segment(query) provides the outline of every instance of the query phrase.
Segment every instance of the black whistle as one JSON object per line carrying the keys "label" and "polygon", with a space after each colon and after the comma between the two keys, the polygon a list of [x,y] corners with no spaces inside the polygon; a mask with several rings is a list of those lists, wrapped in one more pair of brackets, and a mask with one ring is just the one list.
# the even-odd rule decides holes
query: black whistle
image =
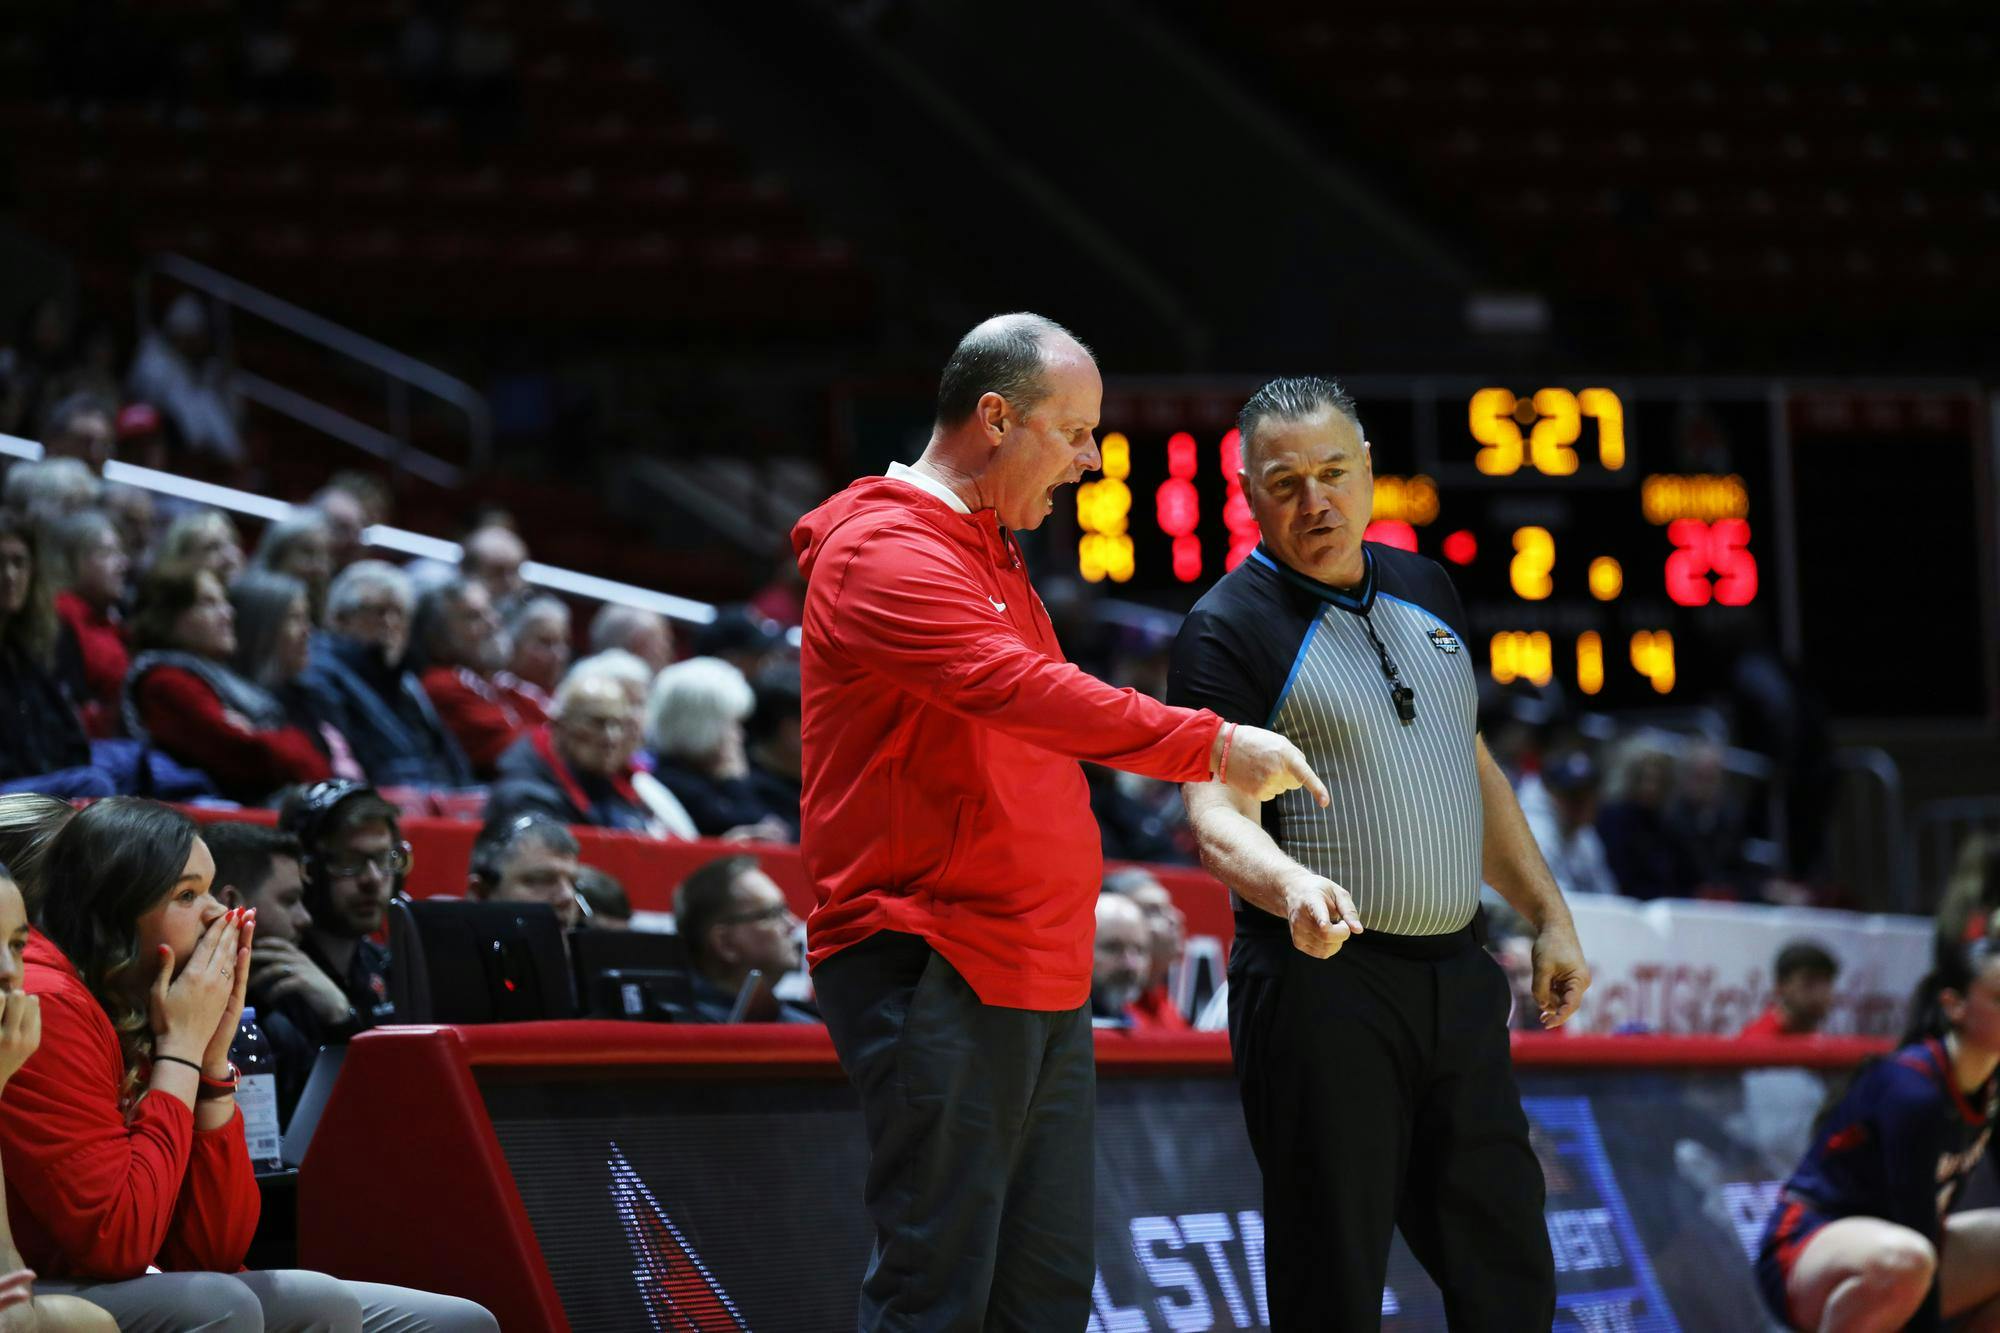
{"label": "black whistle", "polygon": [[1400,721],[1405,727],[1413,724],[1416,718],[1413,689],[1399,684],[1392,688],[1391,697]]}

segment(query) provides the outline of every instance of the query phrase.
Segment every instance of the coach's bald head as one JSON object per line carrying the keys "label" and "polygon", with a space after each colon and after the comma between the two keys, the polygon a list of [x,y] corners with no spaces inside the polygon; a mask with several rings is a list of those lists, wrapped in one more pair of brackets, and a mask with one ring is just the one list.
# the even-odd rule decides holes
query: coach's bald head
{"label": "coach's bald head", "polygon": [[1091,350],[1060,325],[1038,314],[1019,312],[986,319],[960,339],[941,376],[935,427],[919,466],[949,485],[971,509],[994,509],[1002,526],[1021,530],[1037,528],[1053,507],[1055,490],[1101,465],[1094,434],[1101,409],[1102,381]]}

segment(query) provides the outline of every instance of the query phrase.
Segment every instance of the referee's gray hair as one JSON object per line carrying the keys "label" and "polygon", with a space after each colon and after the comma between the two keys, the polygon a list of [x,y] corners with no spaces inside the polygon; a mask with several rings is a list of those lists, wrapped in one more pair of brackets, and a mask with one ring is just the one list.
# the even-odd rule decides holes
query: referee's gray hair
{"label": "referee's gray hair", "polygon": [[1241,456],[1247,460],[1253,449],[1258,432],[1267,421],[1299,422],[1329,411],[1338,412],[1352,422],[1358,431],[1362,429],[1354,399],[1337,381],[1319,376],[1274,378],[1254,393],[1241,410],[1238,417]]}
{"label": "referee's gray hair", "polygon": [[327,593],[326,614],[329,622],[337,621],[357,609],[364,600],[377,591],[386,591],[399,602],[406,615],[412,610],[414,601],[413,584],[408,575],[395,565],[379,560],[360,560],[346,567],[333,580]]}

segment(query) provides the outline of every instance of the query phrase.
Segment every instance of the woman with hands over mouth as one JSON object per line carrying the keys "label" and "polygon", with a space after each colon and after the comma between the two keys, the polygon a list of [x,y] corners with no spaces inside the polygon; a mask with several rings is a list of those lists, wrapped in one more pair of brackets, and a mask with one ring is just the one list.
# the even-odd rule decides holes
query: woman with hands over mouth
{"label": "woman with hands over mouth", "polygon": [[383,1318],[416,1317],[400,1327],[492,1329],[491,1316],[471,1303],[297,1271],[239,1272],[259,1218],[259,1196],[234,1095],[236,1072],[228,1060],[244,1001],[256,924],[254,909],[227,909],[211,892],[214,862],[192,821],[163,804],[116,797],[78,812],[55,838],[42,865],[40,931],[24,944],[24,989],[40,1003],[44,1040],[9,1082],[0,1104],[0,1161],[4,1161],[10,1214],[25,1262],[46,1278],[41,1289],[72,1292],[129,1327],[245,1329],[296,1325],[345,1329],[384,1327]]}

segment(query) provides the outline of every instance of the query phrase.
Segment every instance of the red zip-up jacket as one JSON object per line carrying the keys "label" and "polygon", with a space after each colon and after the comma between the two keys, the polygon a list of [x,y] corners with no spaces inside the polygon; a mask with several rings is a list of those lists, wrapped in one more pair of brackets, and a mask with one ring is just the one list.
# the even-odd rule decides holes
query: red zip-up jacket
{"label": "red zip-up jacket", "polygon": [[1066,662],[1014,544],[990,508],[962,515],[938,497],[899,479],[861,479],[803,518],[791,534],[807,587],[801,654],[804,758],[801,851],[818,899],[807,925],[811,965],[885,928],[922,936],[958,970],[986,1004],[1043,1011],[1072,1010],[1088,1002],[1101,844],[1079,758],[1173,782],[1208,780],[1217,715],[1169,707],[1135,691],[1111,687]]}
{"label": "red zip-up jacket", "polygon": [[119,1105],[124,1060],[112,1024],[63,953],[38,932],[32,932],[26,949],[25,990],[40,996],[43,1033],[40,1047],[0,1091],[0,1165],[4,1165],[8,1217],[24,1263],[43,1277],[123,1280],[141,1276],[150,1263],[168,1271],[239,1271],[258,1222],[261,1205],[239,1111],[221,1128],[198,1133],[189,1107],[170,1095],[143,1094],[128,1118]]}

